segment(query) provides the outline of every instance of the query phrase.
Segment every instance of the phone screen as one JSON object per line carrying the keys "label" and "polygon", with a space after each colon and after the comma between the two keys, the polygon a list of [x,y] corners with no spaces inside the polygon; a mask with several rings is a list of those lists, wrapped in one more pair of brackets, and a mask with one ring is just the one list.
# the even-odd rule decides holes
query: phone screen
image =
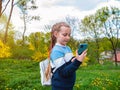
{"label": "phone screen", "polygon": [[78,53],[79,55],[82,54],[83,51],[87,49],[88,45],[87,43],[82,43],[84,44],[80,44],[78,48]]}

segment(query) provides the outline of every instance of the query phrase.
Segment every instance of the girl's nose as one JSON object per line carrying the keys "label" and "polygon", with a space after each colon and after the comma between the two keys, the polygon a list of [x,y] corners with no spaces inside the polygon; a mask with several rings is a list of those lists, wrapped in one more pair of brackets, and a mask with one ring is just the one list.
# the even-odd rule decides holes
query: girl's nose
{"label": "girl's nose", "polygon": [[70,39],[70,36],[68,34],[67,39]]}

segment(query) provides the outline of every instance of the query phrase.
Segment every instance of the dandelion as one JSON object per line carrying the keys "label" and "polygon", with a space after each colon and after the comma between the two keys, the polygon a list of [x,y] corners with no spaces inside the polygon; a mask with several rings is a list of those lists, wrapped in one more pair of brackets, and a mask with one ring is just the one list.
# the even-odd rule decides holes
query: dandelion
{"label": "dandelion", "polygon": [[6,90],[9,90],[9,88],[6,88]]}
{"label": "dandelion", "polygon": [[80,85],[79,84],[75,84],[76,89],[77,88],[80,88]]}
{"label": "dandelion", "polygon": [[96,86],[100,86],[102,84],[102,80],[99,78],[95,78],[92,82],[92,84],[90,85]]}
{"label": "dandelion", "polygon": [[102,90],[106,90],[106,88],[104,87],[102,87]]}
{"label": "dandelion", "polygon": [[21,86],[18,86],[19,89]]}

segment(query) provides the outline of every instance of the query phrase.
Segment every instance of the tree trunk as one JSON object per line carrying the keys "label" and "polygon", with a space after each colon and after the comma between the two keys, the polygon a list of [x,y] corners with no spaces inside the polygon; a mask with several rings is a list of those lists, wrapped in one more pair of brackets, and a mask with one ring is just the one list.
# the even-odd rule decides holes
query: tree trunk
{"label": "tree trunk", "polygon": [[98,64],[100,62],[100,58],[99,51],[99,42],[97,38],[96,40],[97,52],[96,52]]}
{"label": "tree trunk", "polygon": [[0,18],[2,14],[2,0],[0,0]]}
{"label": "tree trunk", "polygon": [[[5,10],[5,11],[10,1],[10,0],[8,0],[7,4],[5,5],[4,9],[2,8],[2,0],[0,0],[0,18]],[[3,9],[3,10],[2,9]]]}
{"label": "tree trunk", "polygon": [[97,29],[95,27],[94,25],[94,30],[93,28],[95,36],[96,48],[96,58],[99,64],[100,59],[99,50],[99,42],[97,32],[96,33]]}
{"label": "tree trunk", "polygon": [[12,0],[11,4],[11,8],[10,13],[7,24],[6,23],[6,28],[4,38],[4,43],[8,42],[7,41],[8,32],[9,24],[11,19],[13,8],[14,4],[13,6],[14,0]]}
{"label": "tree trunk", "polygon": [[114,50],[114,55],[115,61],[115,65],[118,66],[117,63],[117,53],[115,48]]}
{"label": "tree trunk", "polygon": [[25,38],[26,26],[26,22],[25,13],[23,13],[23,17],[24,25],[24,29],[22,37],[23,39],[23,43],[22,43],[24,46],[25,42]]}

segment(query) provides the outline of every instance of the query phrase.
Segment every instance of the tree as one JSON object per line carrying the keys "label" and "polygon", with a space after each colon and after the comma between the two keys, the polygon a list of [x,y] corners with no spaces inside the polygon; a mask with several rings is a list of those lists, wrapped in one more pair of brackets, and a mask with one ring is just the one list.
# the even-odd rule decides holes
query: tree
{"label": "tree", "polygon": [[[10,1],[10,0],[8,0],[4,8],[2,7],[2,4],[4,0],[0,0],[0,18],[6,9]],[[3,10],[2,10],[3,9]]]}
{"label": "tree", "polygon": [[7,41],[7,35],[8,37],[7,33],[8,35],[8,31],[10,20],[12,15],[14,4],[14,0],[12,0],[11,5],[10,13],[9,16],[6,27],[4,38],[4,43],[8,42]]}
{"label": "tree", "polygon": [[2,13],[2,0],[0,0],[0,17]]}
{"label": "tree", "polygon": [[98,15],[89,15],[91,16],[86,16],[81,22],[81,31],[85,33],[87,36],[90,35],[90,37],[94,38],[96,46],[95,44],[94,47],[95,45],[94,49],[95,47],[96,58],[99,63],[100,55],[100,49],[99,42],[100,38],[99,40],[101,34],[100,30],[101,32],[101,27],[98,21],[97,16]]}
{"label": "tree", "polygon": [[[31,21],[32,20],[40,20],[40,17],[38,16],[29,16],[28,14],[28,10],[33,10],[37,9],[37,6],[35,4],[35,0],[19,0],[18,2],[20,3],[17,4],[20,9],[22,13],[22,17],[21,17],[23,20],[24,26],[24,30],[22,36],[22,42],[24,46],[25,40],[25,33],[27,29],[27,23]],[[30,1],[31,5],[29,7],[28,4]]]}
{"label": "tree", "polygon": [[48,51],[49,53],[48,49],[49,51],[50,37],[50,33],[46,33],[46,34],[42,32],[38,32],[34,33],[31,33],[28,38],[30,49],[34,51],[34,55],[32,57],[34,60],[39,61],[44,59],[48,57]]}
{"label": "tree", "polygon": [[103,24],[103,28],[105,29],[103,29],[105,33],[105,35],[111,43],[113,52],[114,52],[115,58],[115,63],[117,67],[117,56],[116,52],[118,45],[119,38],[120,36],[119,37],[120,33],[120,9],[118,8],[113,7],[109,8],[107,7],[105,7],[103,8],[97,11],[99,12],[96,13],[99,13],[99,17],[98,17],[102,24]]}
{"label": "tree", "polygon": [[75,38],[76,34],[80,33],[79,32],[79,23],[80,23],[78,18],[69,16],[66,16],[65,19],[66,22],[70,25],[71,29],[71,37]]}
{"label": "tree", "polygon": [[[5,44],[7,40],[7,36],[9,25],[10,21],[13,9],[13,4],[14,0],[12,0],[11,4],[11,8],[8,20],[6,24],[6,28],[4,36],[4,40],[3,40]],[[0,0],[0,17],[1,17],[3,13],[6,9],[10,1],[10,0],[7,1],[7,4],[6,4],[4,9],[3,10],[2,12],[2,0]]]}
{"label": "tree", "polygon": [[46,32],[50,32],[50,31],[52,27],[52,25],[45,25],[44,28],[45,33]]}

